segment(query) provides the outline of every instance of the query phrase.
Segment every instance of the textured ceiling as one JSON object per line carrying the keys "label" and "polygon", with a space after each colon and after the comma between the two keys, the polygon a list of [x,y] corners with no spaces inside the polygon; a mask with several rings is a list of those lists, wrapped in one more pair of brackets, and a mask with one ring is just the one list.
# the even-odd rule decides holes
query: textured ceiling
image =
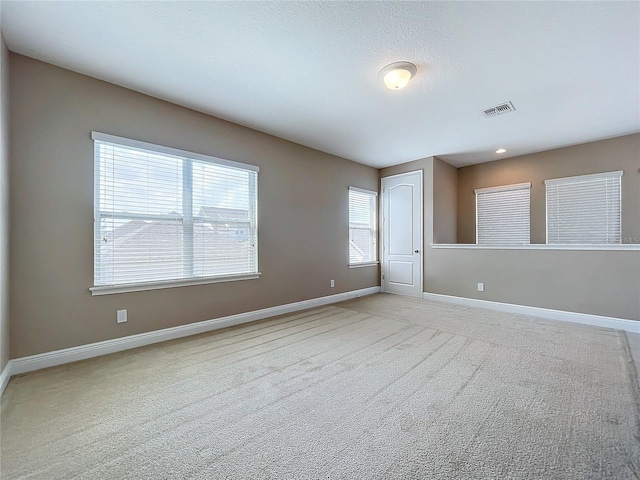
{"label": "textured ceiling", "polygon": [[[99,2],[2,2],[2,28],[9,50],[23,54],[368,165],[384,167],[436,154],[458,166],[596,140],[640,131],[640,2]],[[417,64],[418,73],[405,90],[389,91],[377,77],[381,66],[403,59]],[[517,111],[500,117],[485,119],[481,110],[511,100]],[[508,148],[507,155],[495,155],[497,147]]]}

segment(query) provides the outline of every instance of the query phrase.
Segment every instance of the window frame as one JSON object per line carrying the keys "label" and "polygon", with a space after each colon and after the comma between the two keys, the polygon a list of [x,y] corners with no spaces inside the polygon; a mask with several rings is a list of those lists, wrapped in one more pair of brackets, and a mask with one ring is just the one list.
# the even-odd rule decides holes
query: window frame
{"label": "window frame", "polygon": [[[260,278],[258,248],[258,177],[259,167],[206,155],[93,131],[91,135],[94,145],[94,226],[93,230],[94,256],[93,286],[89,288],[93,296],[100,295],[140,291],[252,279]],[[99,143],[110,143],[120,147],[141,149],[160,155],[164,154],[179,157],[188,161],[183,163],[183,167],[190,175],[182,177],[182,197],[184,202],[185,194],[190,193],[193,180],[193,162],[202,162],[254,172],[254,183],[249,190],[249,222],[255,223],[255,272],[201,276],[192,275],[174,279],[139,281],[129,283],[97,284],[96,274],[100,259],[100,253],[96,243],[96,232],[101,218],[160,220],[174,220],[183,224],[183,233],[188,230],[194,219],[200,219],[190,210],[186,215],[184,211],[177,215],[162,215],[150,213],[106,212],[100,210],[100,194]],[[183,270],[193,264],[194,254],[191,250],[191,257],[182,262]],[[188,237],[184,243],[190,243]]]}
{"label": "window frame", "polygon": [[[475,203],[475,244],[481,246],[516,246],[531,245],[531,183],[529,182],[484,188],[474,189]],[[513,191],[517,191],[520,190],[528,190],[528,196],[527,215],[528,237],[526,243],[514,243],[510,242],[502,243],[479,243],[480,230],[479,225],[478,195],[493,193],[497,193]]]}
{"label": "window frame", "polygon": [[[603,172],[593,174],[579,175],[549,179],[545,180],[545,244],[550,245],[584,245],[586,246],[593,245],[614,246],[623,244],[622,227],[622,182],[623,170]],[[618,234],[620,238],[620,242],[612,242],[602,243],[592,242],[550,243],[549,240],[549,186],[557,186],[583,183],[587,183],[591,180],[606,179],[614,179],[618,180],[619,184],[618,197],[619,213]]]}
{"label": "window frame", "polygon": [[[349,186],[348,191],[348,246],[347,251],[349,268],[357,268],[376,265],[379,264],[378,224],[378,192],[371,190],[353,186]],[[351,239],[351,231],[352,227],[351,216],[351,191],[371,196],[370,200],[373,206],[369,226],[367,229],[373,239],[374,245],[373,251],[375,255],[373,259],[359,262],[352,262],[350,253],[352,240]]]}

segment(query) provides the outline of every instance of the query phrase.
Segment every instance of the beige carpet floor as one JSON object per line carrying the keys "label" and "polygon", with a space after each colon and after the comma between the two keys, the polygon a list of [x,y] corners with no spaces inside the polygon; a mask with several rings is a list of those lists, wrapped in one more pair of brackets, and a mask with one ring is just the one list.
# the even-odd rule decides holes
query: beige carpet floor
{"label": "beige carpet floor", "polygon": [[623,332],[386,295],[377,295],[277,318],[23,375],[12,379],[1,401],[1,479],[543,479],[640,479],[640,428],[637,384],[626,338]]}

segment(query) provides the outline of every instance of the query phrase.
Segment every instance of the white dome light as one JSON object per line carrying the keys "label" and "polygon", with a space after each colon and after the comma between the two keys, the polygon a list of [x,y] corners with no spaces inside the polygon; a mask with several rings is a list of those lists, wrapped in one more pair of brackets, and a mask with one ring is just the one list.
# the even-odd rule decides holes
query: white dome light
{"label": "white dome light", "polygon": [[402,61],[404,62],[395,62],[386,66],[380,71],[379,76],[384,82],[387,87],[392,90],[397,90],[406,86],[412,77],[416,74],[417,70],[416,66],[412,63]]}

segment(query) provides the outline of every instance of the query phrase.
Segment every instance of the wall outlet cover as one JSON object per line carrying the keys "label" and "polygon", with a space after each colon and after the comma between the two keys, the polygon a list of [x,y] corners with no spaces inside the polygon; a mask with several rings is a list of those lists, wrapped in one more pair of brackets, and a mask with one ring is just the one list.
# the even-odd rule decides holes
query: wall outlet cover
{"label": "wall outlet cover", "polygon": [[118,310],[117,313],[117,323],[123,323],[127,322],[127,310],[125,309],[123,310]]}

